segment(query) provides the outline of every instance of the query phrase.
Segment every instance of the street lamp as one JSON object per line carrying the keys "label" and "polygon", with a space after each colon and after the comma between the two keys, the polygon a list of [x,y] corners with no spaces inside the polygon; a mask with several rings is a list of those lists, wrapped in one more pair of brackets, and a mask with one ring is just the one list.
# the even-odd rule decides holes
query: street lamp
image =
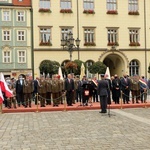
{"label": "street lamp", "polygon": [[[70,61],[72,61],[72,54],[73,50],[77,49],[78,51],[79,49],[80,41],[77,37],[76,41],[73,37],[73,36],[72,32],[69,32],[65,38],[66,39],[62,38],[61,41],[61,46],[63,46],[63,50],[65,48],[69,51],[70,55]],[[76,43],[76,45],[74,45],[74,40]]]}

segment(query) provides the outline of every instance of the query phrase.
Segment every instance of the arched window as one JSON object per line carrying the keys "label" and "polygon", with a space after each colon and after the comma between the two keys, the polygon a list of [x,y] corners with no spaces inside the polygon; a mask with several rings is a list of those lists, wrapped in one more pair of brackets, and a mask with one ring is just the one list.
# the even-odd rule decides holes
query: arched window
{"label": "arched window", "polygon": [[89,59],[86,63],[86,75],[88,78],[92,78],[92,74],[88,71],[88,68],[93,65],[94,61],[90,60]]}
{"label": "arched window", "polygon": [[130,76],[132,76],[136,74],[139,75],[139,64],[138,64],[137,60],[132,60],[129,65],[129,70],[130,68],[129,73],[130,71]]}

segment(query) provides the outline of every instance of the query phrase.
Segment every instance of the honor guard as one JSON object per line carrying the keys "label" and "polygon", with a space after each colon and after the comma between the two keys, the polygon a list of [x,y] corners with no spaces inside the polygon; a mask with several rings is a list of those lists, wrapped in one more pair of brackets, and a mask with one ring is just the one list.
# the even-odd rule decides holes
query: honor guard
{"label": "honor guard", "polygon": [[38,91],[39,95],[40,105],[41,107],[45,107],[45,103],[46,95],[47,84],[45,80],[45,77],[43,75],[39,78],[41,79],[38,81]]}
{"label": "honor guard", "polygon": [[60,91],[60,85],[58,80],[57,75],[53,75],[52,82],[52,93],[53,103],[53,107],[57,106],[58,108],[60,101],[59,93]]}
{"label": "honor guard", "polygon": [[32,78],[28,75],[26,75],[26,80],[25,78],[23,88],[24,100],[25,108],[29,107],[27,106],[31,107],[31,103],[32,95],[34,87]]}
{"label": "honor guard", "polygon": [[47,76],[46,79],[47,86],[46,97],[46,105],[51,105],[51,92],[52,86],[52,82],[51,78]]}

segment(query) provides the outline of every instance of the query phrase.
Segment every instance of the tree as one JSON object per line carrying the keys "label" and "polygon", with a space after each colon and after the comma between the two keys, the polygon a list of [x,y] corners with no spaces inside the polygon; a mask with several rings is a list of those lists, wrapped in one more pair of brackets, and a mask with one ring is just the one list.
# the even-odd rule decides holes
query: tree
{"label": "tree", "polygon": [[77,71],[77,64],[75,62],[71,61],[70,61],[66,63],[65,66],[65,71],[67,74],[70,73],[74,73],[75,71],[76,69]]}
{"label": "tree", "polygon": [[82,62],[83,64],[84,62],[80,60],[74,60],[74,64],[75,62],[77,64],[77,68],[78,69],[74,70],[74,74],[76,75],[80,75],[81,69]]}
{"label": "tree", "polygon": [[107,66],[106,68],[106,65],[99,61],[98,61],[94,63],[93,64],[93,65],[88,68],[89,72],[93,74],[98,74],[96,73],[100,74],[104,74],[106,70]]}
{"label": "tree", "polygon": [[43,60],[40,65],[39,67],[40,73],[41,74],[45,73],[43,74],[47,75],[49,73],[52,77],[53,74],[57,74],[58,73],[58,69],[60,65],[58,62],[49,60]]}

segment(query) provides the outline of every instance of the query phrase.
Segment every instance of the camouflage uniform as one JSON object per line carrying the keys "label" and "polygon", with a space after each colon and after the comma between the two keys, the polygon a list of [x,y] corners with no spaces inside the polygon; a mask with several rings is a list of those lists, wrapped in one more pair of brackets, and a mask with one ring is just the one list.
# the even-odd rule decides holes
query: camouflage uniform
{"label": "camouflage uniform", "polygon": [[39,98],[41,107],[45,107],[46,91],[47,91],[47,83],[44,78],[43,76],[39,81],[38,86]]}
{"label": "camouflage uniform", "polygon": [[52,80],[49,78],[46,79],[47,85],[46,98],[46,105],[51,105],[51,92],[52,84]]}
{"label": "camouflage uniform", "polygon": [[27,78],[24,80],[23,90],[24,98],[25,107],[29,107],[27,106],[31,107],[31,102],[33,90],[34,86],[33,88],[33,80],[29,79],[29,77],[25,77]]}
{"label": "camouflage uniform", "polygon": [[53,107],[56,106],[58,106],[60,102],[59,94],[60,90],[60,85],[56,75],[55,75],[53,79],[52,80],[52,91],[53,103]]}

